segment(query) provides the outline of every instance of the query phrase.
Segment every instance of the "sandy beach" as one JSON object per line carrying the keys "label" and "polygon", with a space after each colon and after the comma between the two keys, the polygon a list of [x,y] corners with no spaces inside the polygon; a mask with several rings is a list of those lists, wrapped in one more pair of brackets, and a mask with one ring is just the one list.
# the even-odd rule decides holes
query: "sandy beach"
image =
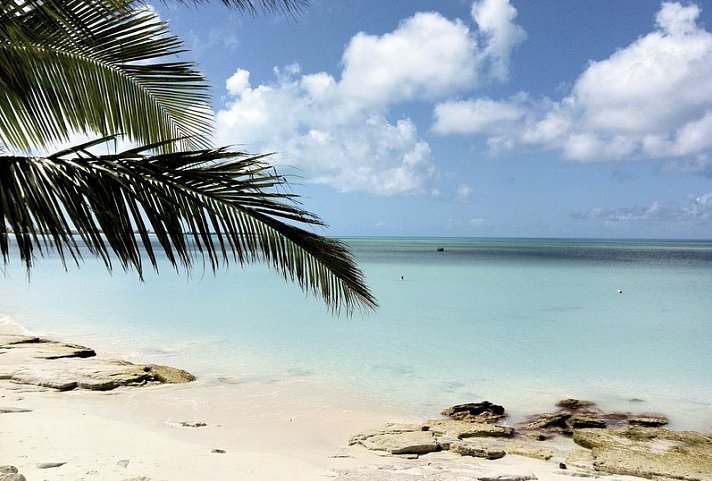
{"label": "sandy beach", "polygon": [[[13,466],[28,480],[185,481],[197,479],[263,481],[307,481],[327,479],[342,481],[381,480],[427,480],[524,479],[557,480],[585,474],[575,469],[562,469],[563,454],[544,461],[514,454],[493,460],[458,455],[447,451],[409,458],[380,455],[363,447],[349,445],[350,436],[390,423],[416,423],[422,421],[348,388],[309,379],[266,382],[225,380],[199,380],[183,384],[151,383],[102,391],[79,389],[61,391],[9,380],[9,372],[32,370],[33,365],[46,366],[49,360],[34,357],[18,369],[17,349],[3,349],[0,358],[0,466]],[[580,449],[568,438],[562,436],[555,440],[562,454]],[[72,358],[52,360],[64,370],[87,359]],[[627,476],[602,476],[612,479],[641,479]],[[104,361],[100,353],[89,362]]]}

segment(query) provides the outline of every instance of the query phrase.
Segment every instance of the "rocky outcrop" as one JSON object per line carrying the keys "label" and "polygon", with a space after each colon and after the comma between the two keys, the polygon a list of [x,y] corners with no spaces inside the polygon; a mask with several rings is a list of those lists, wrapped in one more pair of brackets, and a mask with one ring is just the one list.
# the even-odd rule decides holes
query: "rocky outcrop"
{"label": "rocky outcrop", "polygon": [[559,469],[576,476],[621,475],[693,481],[712,481],[712,436],[698,433],[669,431],[656,426],[667,423],[667,417],[652,414],[606,413],[598,410],[592,402],[569,399],[559,402],[560,411],[536,416],[516,427],[481,421],[496,416],[503,420],[506,413],[488,402],[454,406],[443,411],[452,417],[427,421],[422,424],[390,424],[376,430],[354,436],[350,443],[388,455],[415,457],[438,451],[448,451],[464,456],[472,456],[492,460],[514,454],[552,462]]}
{"label": "rocky outcrop", "polygon": [[657,414],[638,414],[614,412],[610,413],[599,410],[593,402],[584,400],[566,399],[556,403],[561,409],[554,413],[547,413],[536,415],[518,426],[517,429],[522,432],[528,432],[572,435],[575,430],[591,428],[609,428],[624,427],[630,425],[636,425],[650,427],[658,427],[668,423],[668,419],[664,416]]}
{"label": "rocky outcrop", "polygon": [[120,386],[141,385],[148,383],[181,383],[193,381],[195,377],[186,371],[171,367],[152,364],[146,365],[101,358],[90,348],[74,344],[66,344],[35,337],[1,335],[0,340],[0,378],[16,383],[37,386],[62,391],[81,389],[101,391],[112,390]]}
{"label": "rocky outcrop", "polygon": [[598,429],[585,429],[574,432],[573,439],[577,444],[591,450],[594,469],[602,473],[638,476],[648,478],[660,477],[693,481],[712,481],[712,436],[694,432],[671,431],[660,428],[639,427],[619,428],[602,430]]}

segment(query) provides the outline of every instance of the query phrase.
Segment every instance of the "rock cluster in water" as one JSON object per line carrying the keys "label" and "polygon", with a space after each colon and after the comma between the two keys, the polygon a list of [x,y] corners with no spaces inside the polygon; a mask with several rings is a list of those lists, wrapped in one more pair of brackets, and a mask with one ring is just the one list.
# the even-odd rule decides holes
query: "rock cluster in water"
{"label": "rock cluster in water", "polygon": [[[98,358],[93,350],[76,344],[67,344],[36,337],[11,335],[0,335],[0,380],[9,380],[16,383],[38,386],[62,391],[81,389],[102,391],[111,390],[121,386],[142,385],[148,383],[181,383],[193,381],[195,377],[186,371],[168,366],[152,364],[135,364],[125,361]],[[44,362],[35,362],[38,358]]]}
{"label": "rock cluster in water", "polygon": [[[438,451],[448,451],[464,456],[473,456],[488,459],[499,459],[510,453],[555,462],[559,469],[574,470],[581,476],[593,476],[597,474],[612,474],[654,478],[694,481],[712,481],[712,435],[693,432],[673,431],[661,428],[669,421],[663,416],[655,414],[606,413],[598,410],[592,402],[572,399],[560,401],[556,412],[537,415],[516,426],[503,425],[506,415],[504,407],[487,402],[462,404],[448,408],[441,413],[447,418],[431,420],[421,424],[388,424],[382,428],[352,436],[350,445],[359,445],[384,455],[414,458]],[[575,445],[564,449],[560,441],[562,436],[573,440]]]}

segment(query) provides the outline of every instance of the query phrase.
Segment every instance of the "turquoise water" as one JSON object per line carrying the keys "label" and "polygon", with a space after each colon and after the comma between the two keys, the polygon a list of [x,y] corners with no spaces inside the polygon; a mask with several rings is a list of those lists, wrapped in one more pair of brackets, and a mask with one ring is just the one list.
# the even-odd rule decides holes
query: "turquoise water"
{"label": "turquoise water", "polygon": [[107,274],[101,264],[90,259],[78,270],[70,266],[66,274],[57,259],[40,259],[28,284],[23,268],[11,265],[1,280],[0,315],[33,331],[101,345],[133,346],[137,358],[179,365],[215,382],[310,377],[347,383],[419,415],[432,416],[449,404],[486,399],[503,404],[516,415],[550,409],[556,400],[566,397],[592,398],[605,408],[637,411],[661,411],[672,417],[674,427],[712,431],[712,242],[551,240],[535,239],[403,239],[347,238],[381,306],[378,312],[333,318],[322,304],[261,265],[213,273],[174,274],[168,265],[139,284],[134,274]]}

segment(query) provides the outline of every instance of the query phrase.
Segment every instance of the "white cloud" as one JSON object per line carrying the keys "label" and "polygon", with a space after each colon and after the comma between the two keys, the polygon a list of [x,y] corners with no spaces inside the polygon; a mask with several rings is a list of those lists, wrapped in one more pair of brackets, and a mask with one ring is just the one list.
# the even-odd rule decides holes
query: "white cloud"
{"label": "white cloud", "polygon": [[262,85],[255,88],[245,87],[244,76],[240,70],[227,81],[239,85],[240,89],[229,89],[232,101],[217,114],[218,142],[222,144],[233,144],[237,138],[251,150],[275,150],[282,154],[276,161],[299,167],[312,181],[331,185],[339,191],[358,190],[381,194],[395,194],[421,191],[433,172],[429,145],[418,137],[415,125],[408,118],[391,123],[382,115],[359,108],[350,108],[351,101],[338,95],[336,81],[326,73],[302,75],[297,67],[293,66],[283,72],[277,72],[277,82],[268,86]]}
{"label": "white cloud", "polygon": [[238,96],[242,94],[246,89],[250,87],[249,78],[250,74],[249,71],[243,69],[239,69],[226,81],[226,87],[228,91],[231,95]]}
{"label": "white cloud", "polygon": [[380,105],[415,98],[435,98],[471,87],[477,76],[476,42],[468,27],[458,20],[451,21],[434,12],[418,13],[402,22],[396,30],[381,36],[370,35],[362,32],[352,38],[343,55],[344,68],[340,87],[343,94],[362,103]]}
{"label": "white cloud", "polygon": [[462,20],[450,20],[435,12],[418,13],[402,21],[394,31],[382,35],[356,34],[347,45],[342,57],[343,67],[340,77],[324,72],[303,74],[297,64],[275,70],[275,81],[252,86],[249,71],[239,69],[225,82],[228,93],[226,104],[217,112],[216,138],[220,145],[244,145],[251,151],[275,151],[281,154],[277,161],[298,167],[305,178],[331,186],[340,191],[365,191],[384,195],[434,191],[427,183],[436,175],[430,146],[421,138],[413,121],[407,116],[394,120],[388,118],[391,108],[403,102],[431,102],[451,97],[476,87],[478,79],[489,76],[483,70],[483,59],[490,59],[498,78],[520,31],[511,23],[516,13],[505,0],[487,0],[479,4],[478,22],[485,41],[481,49],[477,43],[478,32],[473,32]]}
{"label": "white cloud", "polygon": [[434,110],[435,122],[432,129],[437,133],[446,134],[455,133],[462,134],[479,133],[496,134],[507,130],[512,123],[522,120],[528,112],[522,104],[522,99],[515,99],[507,101],[498,101],[487,98],[481,98],[472,100],[456,101],[452,100],[439,103]]}
{"label": "white cloud", "polygon": [[456,102],[443,102],[435,108],[434,131],[443,134],[484,134],[490,136],[489,144],[501,150],[502,146],[536,145],[559,150],[567,159],[581,162],[662,158],[686,158],[708,153],[712,146],[712,56],[712,34],[696,23],[701,10],[695,5],[684,6],[679,3],[663,3],[656,17],[655,29],[605,59],[591,62],[575,82],[567,95],[559,101],[544,99],[533,101],[522,95],[505,100],[475,99]]}
{"label": "white cloud", "polygon": [[486,39],[486,45],[483,55],[491,64],[491,76],[502,81],[507,79],[509,71],[509,61],[512,50],[526,39],[527,35],[524,29],[514,23],[517,13],[516,9],[509,4],[509,0],[481,0],[473,3],[471,12],[480,32]]}

